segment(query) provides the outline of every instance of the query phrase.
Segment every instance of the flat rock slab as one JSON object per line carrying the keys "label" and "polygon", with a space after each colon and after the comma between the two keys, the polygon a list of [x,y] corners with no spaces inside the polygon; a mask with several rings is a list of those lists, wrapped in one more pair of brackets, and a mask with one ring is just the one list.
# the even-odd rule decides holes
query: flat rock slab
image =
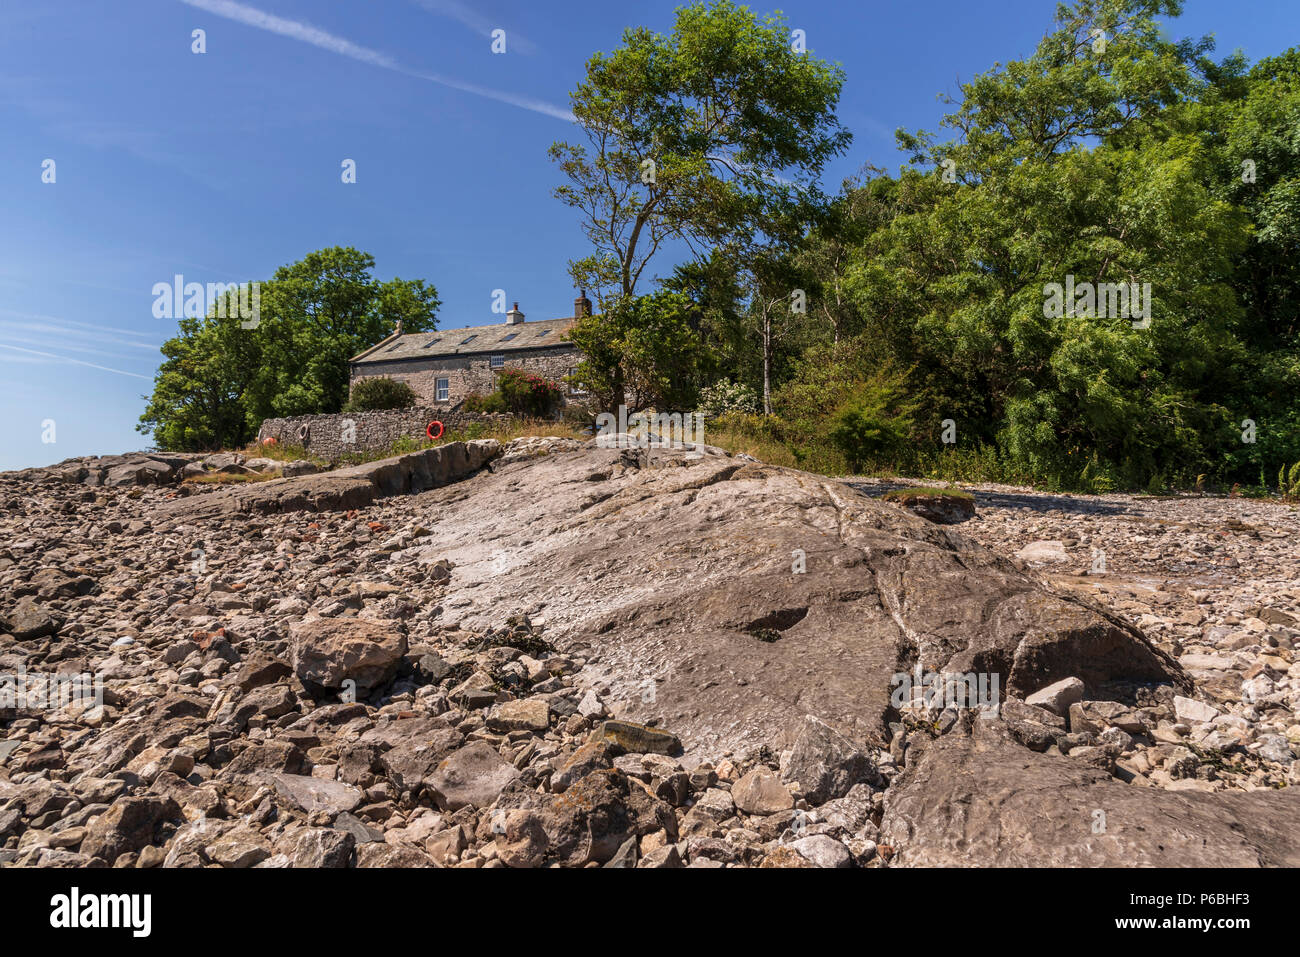
{"label": "flat rock slab", "polygon": [[29,597],[22,597],[12,610],[0,617],[0,629],[6,630],[20,641],[31,640],[56,633],[58,629],[58,620],[43,607],[35,602]]}
{"label": "flat rock slab", "polygon": [[654,450],[647,468],[642,450],[601,449],[593,444],[493,466],[456,485],[421,495],[421,509],[440,518],[418,545],[393,554],[393,561],[431,564],[446,558],[454,568],[440,621],[475,631],[496,626],[511,615],[545,616],[547,638],[562,652],[593,659],[580,680],[599,691],[611,717],[651,725],[680,736],[688,765],[764,740],[783,747],[810,713],[858,740],[887,745],[893,677],[920,664],[923,671],[999,673],[1002,690],[1024,695],[1074,675],[1092,690],[1111,681],[1186,682],[1176,662],[1153,646],[1136,628],[1086,599],[1053,593],[1038,579],[959,535],[831,479],[748,461],[708,448]]}
{"label": "flat rock slab", "polygon": [[1062,542],[1058,541],[1038,541],[1026,545],[1016,553],[1016,557],[1025,562],[1039,564],[1069,562],[1069,557]]}
{"label": "flat rock slab", "polygon": [[487,807],[495,801],[505,787],[519,776],[519,772],[501,757],[493,747],[485,742],[477,741],[457,750],[440,763],[428,782],[434,789],[442,807],[453,811],[468,805],[478,808]]}
{"label": "flat rock slab", "polygon": [[295,511],[321,511],[360,508],[380,498],[401,494],[412,494],[460,481],[481,469],[501,453],[501,444],[495,440],[476,440],[467,442],[455,442],[416,452],[320,474],[299,476],[224,488],[210,493],[186,497],[160,506],[156,517],[162,525],[234,514],[262,514]]}
{"label": "flat rock slab", "polygon": [[269,776],[278,797],[288,805],[307,814],[322,810],[333,813],[350,812],[359,806],[364,798],[364,793],[356,787],[341,782],[301,775],[276,773]]}
{"label": "flat rock slab", "polygon": [[78,457],[47,467],[31,468],[13,472],[0,472],[0,477],[32,482],[52,482],[114,487],[155,484],[171,484],[180,480],[186,467],[205,458],[205,453],[151,453],[135,452],[118,455]]}
{"label": "flat rock slab", "polygon": [[1061,718],[1067,715],[1072,704],[1082,701],[1085,689],[1083,682],[1075,678],[1068,678],[1048,686],[1028,696],[1024,701],[1028,705],[1044,708]]}
{"label": "flat rock slab", "polygon": [[502,703],[493,709],[487,717],[487,725],[492,730],[501,732],[530,731],[537,733],[545,732],[549,726],[550,709],[546,701],[535,697]]}
{"label": "flat rock slab", "polygon": [[656,753],[668,755],[680,752],[682,744],[676,735],[648,726],[622,720],[608,720],[600,723],[592,732],[588,743],[602,743],[610,745],[620,751],[628,753]]}
{"label": "flat rock slab", "polygon": [[909,749],[907,769],[888,791],[880,841],[897,849],[894,865],[932,867],[1300,867],[1300,790],[1200,794],[1134,786],[1071,758],[1031,752],[1008,739],[1001,721],[975,721],[974,735],[950,734],[932,742],[916,755]]}
{"label": "flat rock slab", "polygon": [[964,495],[907,494],[905,492],[886,499],[895,504],[906,508],[921,517],[935,524],[959,524],[974,517],[976,513],[974,496]]}
{"label": "flat rock slab", "polygon": [[747,815],[767,815],[792,808],[794,804],[792,796],[780,779],[779,775],[760,767],[745,774],[732,788],[732,797],[736,806]]}

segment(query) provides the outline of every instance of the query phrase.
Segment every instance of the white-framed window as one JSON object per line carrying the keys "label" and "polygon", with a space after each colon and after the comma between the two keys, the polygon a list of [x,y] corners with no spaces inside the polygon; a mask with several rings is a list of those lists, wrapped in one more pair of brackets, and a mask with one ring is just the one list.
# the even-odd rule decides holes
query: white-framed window
{"label": "white-framed window", "polygon": [[435,395],[437,401],[447,401],[449,398],[449,378],[435,378]]}
{"label": "white-framed window", "polygon": [[572,377],[576,376],[578,371],[577,367],[570,367],[568,371],[569,385],[569,393],[572,395],[584,395],[586,394],[576,382],[574,382]]}
{"label": "white-framed window", "polygon": [[490,358],[490,369],[495,370],[503,369],[505,363],[505,359],[504,355],[492,355]]}

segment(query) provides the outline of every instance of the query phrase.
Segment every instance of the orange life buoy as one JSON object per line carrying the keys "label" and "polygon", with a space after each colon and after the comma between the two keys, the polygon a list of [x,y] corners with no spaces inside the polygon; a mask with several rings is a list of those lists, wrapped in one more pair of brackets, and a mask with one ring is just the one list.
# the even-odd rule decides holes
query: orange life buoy
{"label": "orange life buoy", "polygon": [[[440,438],[444,431],[443,424],[437,420],[432,420],[426,428],[426,435],[431,440],[436,440]],[[432,433],[435,426],[437,427],[437,434]]]}

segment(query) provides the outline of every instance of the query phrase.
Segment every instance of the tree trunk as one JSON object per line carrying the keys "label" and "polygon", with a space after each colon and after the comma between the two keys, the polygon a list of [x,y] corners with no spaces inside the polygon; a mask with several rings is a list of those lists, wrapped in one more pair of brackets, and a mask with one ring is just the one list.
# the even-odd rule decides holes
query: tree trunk
{"label": "tree trunk", "polygon": [[625,404],[626,399],[625,392],[625,388],[622,368],[620,364],[615,367],[611,384],[612,395],[611,396],[611,403],[614,407],[609,411],[617,417],[619,408]]}
{"label": "tree trunk", "polygon": [[772,413],[770,395],[771,345],[771,323],[770,312],[765,303],[763,322],[763,401],[764,415],[769,417]]}

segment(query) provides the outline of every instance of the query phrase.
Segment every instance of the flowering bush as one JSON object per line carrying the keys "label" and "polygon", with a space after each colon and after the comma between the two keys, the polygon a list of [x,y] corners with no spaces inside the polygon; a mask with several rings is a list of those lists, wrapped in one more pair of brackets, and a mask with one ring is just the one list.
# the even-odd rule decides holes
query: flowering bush
{"label": "flowering bush", "polygon": [[503,399],[507,410],[513,413],[540,418],[554,416],[563,401],[564,390],[560,385],[537,374],[514,368],[505,368],[498,377],[497,392]]}
{"label": "flowering bush", "polygon": [[699,398],[698,409],[708,417],[713,417],[732,412],[755,414],[760,411],[758,396],[751,388],[743,384],[733,383],[723,380],[701,390]]}

